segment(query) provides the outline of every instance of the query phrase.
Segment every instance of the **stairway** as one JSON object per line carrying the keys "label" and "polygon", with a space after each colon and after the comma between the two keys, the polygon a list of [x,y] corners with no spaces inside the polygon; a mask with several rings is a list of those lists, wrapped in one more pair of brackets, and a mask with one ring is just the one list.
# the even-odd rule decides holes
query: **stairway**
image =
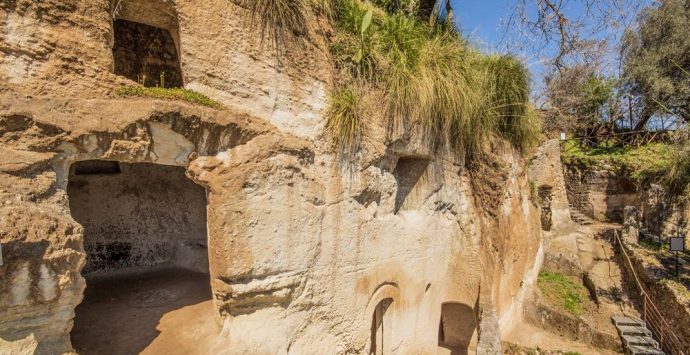
{"label": "stairway", "polygon": [[665,353],[659,349],[659,343],[654,339],[653,339],[651,331],[646,327],[646,323],[639,319],[623,316],[613,316],[612,320],[623,342],[626,354],[633,355],[664,355]]}
{"label": "stairway", "polygon": [[595,221],[580,211],[575,207],[571,205],[569,206],[571,217],[571,219],[575,222],[581,225],[590,225],[595,223]]}

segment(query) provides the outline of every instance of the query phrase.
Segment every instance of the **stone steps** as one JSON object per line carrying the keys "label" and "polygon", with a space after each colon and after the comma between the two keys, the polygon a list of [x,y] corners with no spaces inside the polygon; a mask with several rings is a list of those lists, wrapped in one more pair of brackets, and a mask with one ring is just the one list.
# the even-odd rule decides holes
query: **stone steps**
{"label": "stone steps", "polygon": [[645,322],[639,319],[625,316],[613,316],[612,320],[623,342],[627,354],[632,355],[664,355],[665,353],[659,349],[659,343],[652,337],[652,333],[647,328]]}
{"label": "stone steps", "polygon": [[595,221],[578,210],[574,207],[570,205],[570,209],[571,219],[575,222],[581,225],[590,225],[595,223]]}

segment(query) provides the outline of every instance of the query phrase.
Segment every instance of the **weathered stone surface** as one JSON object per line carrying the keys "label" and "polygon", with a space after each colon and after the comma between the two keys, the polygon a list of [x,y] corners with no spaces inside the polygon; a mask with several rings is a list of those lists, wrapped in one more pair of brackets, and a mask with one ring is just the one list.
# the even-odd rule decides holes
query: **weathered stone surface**
{"label": "weathered stone surface", "polygon": [[[570,229],[572,224],[564,174],[560,151],[560,141],[556,139],[552,139],[539,146],[529,165],[529,178],[533,183],[536,190],[534,193],[538,195],[543,207],[548,202],[548,209],[547,213],[550,213],[550,229],[555,233]],[[544,220],[541,226],[545,226]]]}
{"label": "weathered stone surface", "polygon": [[636,184],[629,179],[615,172],[613,167],[599,167],[595,168],[583,167],[576,164],[565,166],[565,173],[568,198],[572,206],[589,217],[601,222],[623,222],[623,211],[626,206],[640,206],[640,201]]}
{"label": "weathered stone surface", "polygon": [[[524,160],[513,148],[498,141],[490,155],[488,167],[470,171],[456,161],[431,152],[416,140],[387,141],[384,127],[373,121],[368,143],[358,164],[346,169],[321,136],[328,89],[332,82],[327,46],[328,25],[315,23],[302,49],[289,49],[280,59],[248,31],[248,11],[226,1],[140,1],[137,10],[122,10],[117,17],[173,29],[170,13],[178,18],[180,32],[172,36],[179,48],[184,85],[221,101],[229,108],[219,111],[178,102],[115,98],[111,93],[128,80],[113,75],[111,12],[110,1],[17,1],[0,3],[0,78],[0,150],[9,153],[0,155],[0,237],[6,263],[0,269],[0,351],[11,353],[34,347],[39,355],[70,351],[69,334],[74,308],[81,300],[84,284],[80,272],[85,264],[83,232],[71,215],[66,196],[70,166],[76,161],[105,159],[133,163],[143,162],[184,167],[189,178],[206,188],[209,267],[218,320],[223,329],[212,353],[367,353],[371,344],[372,315],[383,300],[392,299],[385,318],[392,353],[443,353],[438,344],[442,303],[454,302],[478,313],[477,305],[495,311],[496,317],[481,334],[494,334],[492,345],[501,332],[516,325],[528,287],[535,278],[541,238],[539,215],[531,201]],[[466,341],[473,352],[477,350],[477,332]]]}

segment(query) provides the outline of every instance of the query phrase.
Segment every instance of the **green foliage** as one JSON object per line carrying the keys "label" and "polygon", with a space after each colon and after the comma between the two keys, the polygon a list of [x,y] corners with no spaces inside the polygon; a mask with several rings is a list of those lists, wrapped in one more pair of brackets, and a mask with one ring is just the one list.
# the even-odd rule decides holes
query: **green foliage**
{"label": "green foliage", "polygon": [[664,181],[671,191],[673,193],[680,195],[690,196],[690,143],[690,132],[685,128],[677,131],[674,136],[674,144],[672,145],[670,161],[670,166],[665,177]]}
{"label": "green foliage", "polygon": [[493,113],[500,132],[515,145],[524,150],[537,145],[541,132],[541,120],[532,107],[528,105],[530,80],[529,72],[521,62],[510,56],[490,56],[485,60],[489,73],[488,77],[490,88],[488,92],[492,93]]}
{"label": "green foliage", "polygon": [[344,153],[352,153],[357,149],[361,134],[360,97],[354,88],[342,88],[332,94],[331,99],[326,126],[326,133],[333,138],[334,144]]}
{"label": "green foliage", "polygon": [[604,142],[597,146],[584,148],[580,146],[579,141],[564,141],[563,150],[561,156],[564,163],[568,165],[578,165],[588,168],[613,168],[620,174],[629,178],[634,182],[641,183],[657,178],[663,178],[670,168],[673,161],[673,150],[670,145],[661,143],[654,143],[637,147],[615,145],[610,147]]}
{"label": "green foliage", "polygon": [[222,109],[223,105],[211,99],[204,95],[194,91],[180,88],[142,87],[144,86],[126,86],[118,89],[118,94],[122,96],[130,96],[147,97],[170,100],[178,100],[201,105],[217,109]]}
{"label": "green foliage", "polygon": [[586,289],[580,284],[574,281],[573,278],[565,276],[564,274],[555,272],[542,271],[539,275],[538,280],[538,285],[543,294],[549,299],[556,302],[566,310],[575,315],[581,315],[584,311],[584,302],[587,296]]}
{"label": "green foliage", "polygon": [[648,115],[657,114],[673,114],[681,116],[686,121],[690,120],[690,76],[688,72],[690,68],[690,9],[686,0],[666,0],[644,10],[638,20],[638,29],[634,31],[627,31],[624,40],[624,76],[630,86],[632,92],[642,97]]}
{"label": "green foliage", "polygon": [[[525,148],[535,143],[539,135],[539,119],[528,107],[529,76],[523,65],[511,57],[487,57],[469,47],[459,34],[443,25],[433,26],[401,11],[387,12],[359,0],[339,0],[335,16],[338,36],[332,47],[337,66],[341,69],[341,80],[352,85],[363,83],[383,92],[387,102],[386,111],[393,129],[407,129],[421,127],[433,143],[448,144],[458,152],[470,155],[477,151],[485,140],[495,134],[503,136],[520,148]],[[374,4],[385,5],[381,0]]]}
{"label": "green foliage", "polygon": [[412,14],[414,11],[417,4],[417,0],[372,0],[372,3],[390,13],[400,12],[404,12],[407,14]]}

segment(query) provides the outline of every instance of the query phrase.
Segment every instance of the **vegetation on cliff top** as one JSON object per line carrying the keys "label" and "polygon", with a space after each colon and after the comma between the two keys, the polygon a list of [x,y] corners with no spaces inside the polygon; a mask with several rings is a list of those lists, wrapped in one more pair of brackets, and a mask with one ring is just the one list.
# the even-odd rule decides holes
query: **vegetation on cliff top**
{"label": "vegetation on cliff top", "polygon": [[417,130],[434,147],[449,146],[461,154],[472,155],[492,136],[502,136],[521,149],[527,149],[537,142],[540,132],[539,120],[529,105],[529,74],[521,61],[509,56],[486,55],[471,47],[451,25],[421,17],[418,2],[406,0],[236,0],[242,5],[252,11],[253,23],[259,24],[261,36],[272,39],[278,49],[288,44],[286,39],[309,32],[309,18],[313,13],[326,14],[333,22],[335,34],[331,42],[331,51],[336,67],[336,86],[332,92],[326,131],[333,143],[343,151],[355,152],[365,132],[362,120],[371,120],[375,117],[384,117],[390,133],[406,135]]}
{"label": "vegetation on cliff top", "polygon": [[563,142],[562,160],[567,165],[578,165],[585,168],[592,169],[599,168],[613,170],[637,183],[641,183],[654,178],[661,178],[670,168],[672,164],[672,149],[669,144],[655,143],[644,145],[638,147],[623,145],[607,146],[605,142],[595,146],[587,147],[582,147],[577,140]]}
{"label": "vegetation on cliff top", "polygon": [[[368,95],[374,92],[384,98],[384,102],[378,102],[375,107],[359,107],[364,113],[383,109],[390,131],[404,133],[418,128],[433,146],[448,145],[457,152],[471,155],[478,151],[482,143],[493,135],[503,136],[519,148],[526,149],[536,143],[540,131],[537,117],[529,107],[529,73],[521,62],[509,56],[487,56],[472,48],[450,25],[430,23],[409,12],[406,6],[384,6],[382,1],[339,0],[334,3],[334,14],[337,36],[331,48],[338,70],[338,86],[336,93],[342,92],[343,88],[367,86],[367,90],[350,91],[359,95]],[[343,123],[341,116],[330,114],[328,125],[336,143],[349,145],[354,150],[353,142],[341,137],[348,129],[334,129]],[[331,103],[331,113],[341,113],[346,108],[336,94]],[[365,116],[354,113],[347,115],[352,119]],[[360,135],[365,134],[360,128],[356,133]]]}
{"label": "vegetation on cliff top", "polygon": [[561,155],[563,163],[567,165],[575,165],[587,169],[608,169],[639,184],[656,183],[666,187],[675,194],[690,196],[690,147],[687,143],[687,133],[683,130],[676,133],[673,139],[673,143],[651,143],[637,147],[628,145],[621,145],[607,146],[605,141],[595,146],[584,147],[574,140],[564,142]]}

